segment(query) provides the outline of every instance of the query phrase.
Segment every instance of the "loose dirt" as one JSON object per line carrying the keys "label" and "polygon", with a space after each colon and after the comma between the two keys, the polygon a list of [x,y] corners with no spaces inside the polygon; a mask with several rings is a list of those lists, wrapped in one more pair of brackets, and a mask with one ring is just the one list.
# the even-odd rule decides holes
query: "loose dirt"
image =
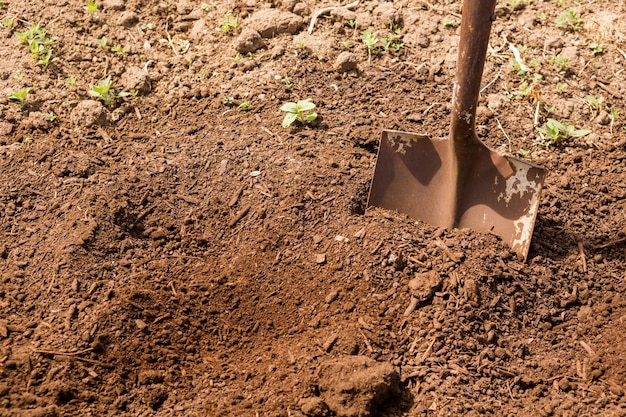
{"label": "loose dirt", "polygon": [[[338,4],[325,1],[232,2],[103,0],[94,12],[77,0],[42,2],[0,1],[0,196],[0,415],[15,416],[479,416],[626,416],[626,279],[624,263],[626,258],[626,4],[603,0],[591,2],[524,0],[498,3],[478,112],[478,135],[492,147],[545,166],[549,170],[527,263],[518,258],[494,236],[463,230],[442,230],[393,212],[365,207],[381,129],[397,129],[441,136],[446,134],[460,20],[460,1],[366,1],[324,10]],[[282,104],[309,98],[316,104],[317,120],[282,128]],[[538,131],[550,118],[590,134],[553,143]],[[18,38],[37,22],[44,29],[43,54]],[[110,76],[110,104],[87,92]],[[367,29],[379,39],[370,53],[361,40]],[[53,48],[48,65],[38,64],[49,48]],[[16,97],[30,87],[22,105]]]}

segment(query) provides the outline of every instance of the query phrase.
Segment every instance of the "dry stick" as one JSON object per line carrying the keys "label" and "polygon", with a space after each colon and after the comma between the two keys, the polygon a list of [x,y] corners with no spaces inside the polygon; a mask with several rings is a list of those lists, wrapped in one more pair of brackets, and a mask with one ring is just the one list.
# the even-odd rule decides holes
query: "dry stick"
{"label": "dry stick", "polygon": [[340,9],[344,9],[348,10],[354,8],[359,4],[359,0],[357,0],[352,3],[348,4],[344,6],[333,6],[320,9],[316,11],[312,14],[310,24],[308,28],[308,33],[311,34],[314,28],[316,21],[318,17],[326,13],[328,13],[334,10]]}
{"label": "dry stick", "polygon": [[626,243],[626,237],[622,238],[616,239],[600,245],[595,245],[594,248],[597,249],[602,249],[619,244],[624,243]]}
{"label": "dry stick", "polygon": [[583,272],[586,273],[587,271],[587,265],[586,258],[582,241],[577,241],[577,245],[583,268]]}
{"label": "dry stick", "polygon": [[585,342],[581,340],[579,342],[580,344],[585,350],[589,355],[592,358],[596,356],[596,352]]}
{"label": "dry stick", "polygon": [[235,216],[229,223],[229,227],[231,228],[235,226],[239,221],[245,217],[251,208],[251,205],[247,205],[235,215]]}
{"label": "dry stick", "polygon": [[496,117],[495,119],[500,130],[501,130],[508,142],[508,152],[511,153],[511,142],[510,138],[504,129],[500,122],[498,118]]}
{"label": "dry stick", "polygon": [[364,340],[365,343],[367,348],[370,352],[371,354],[374,351],[369,340],[361,329],[359,329],[359,331]]}

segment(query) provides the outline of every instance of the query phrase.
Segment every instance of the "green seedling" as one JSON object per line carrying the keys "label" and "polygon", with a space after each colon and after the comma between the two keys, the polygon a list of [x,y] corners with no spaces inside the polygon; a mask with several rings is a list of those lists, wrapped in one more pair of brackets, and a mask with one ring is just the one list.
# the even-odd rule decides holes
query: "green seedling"
{"label": "green seedling", "polygon": [[26,98],[29,93],[33,90],[33,89],[29,87],[18,91],[14,91],[8,96],[9,100],[14,101],[19,103],[24,107],[28,105],[28,102]]}
{"label": "green seedling", "polygon": [[234,97],[230,96],[229,97],[225,97],[223,100],[223,104],[226,106],[233,106],[234,104]]}
{"label": "green seedling", "polygon": [[556,26],[562,29],[569,31],[579,31],[583,28],[581,27],[582,21],[580,15],[572,9],[567,9],[560,13],[558,17],[555,20]]}
{"label": "green seedling", "polygon": [[543,22],[544,24],[547,19],[547,14],[546,16],[545,12],[541,12],[538,16],[538,20],[542,22],[542,24]]}
{"label": "green seedling", "polygon": [[131,93],[122,91],[123,92],[115,93],[111,88],[111,76],[107,76],[104,80],[99,81],[96,85],[90,85],[90,89],[88,90],[88,94],[95,99],[103,101],[105,105],[109,106],[113,103],[116,98],[120,98],[127,97],[132,95]]}
{"label": "green seedling", "polygon": [[557,67],[559,72],[563,72],[567,71],[568,67],[568,59],[559,54],[559,55],[552,56],[549,60],[549,62]]}
{"label": "green seedling", "polygon": [[18,33],[16,35],[20,41],[19,44],[26,44],[30,51],[32,59],[37,59],[39,65],[46,65],[57,60],[57,58],[52,58],[53,49],[51,44],[59,38],[55,37],[48,37],[44,29],[36,21],[26,32]]}
{"label": "green seedling", "polygon": [[291,90],[293,86],[290,77],[284,77],[283,80],[285,87],[287,90]]}
{"label": "green seedling", "polygon": [[567,86],[567,84],[562,82],[557,82],[556,84],[556,88],[558,92],[563,92]]}
{"label": "green seedling", "polygon": [[107,47],[107,43],[108,41],[106,37],[107,36],[102,36],[102,38],[96,38],[95,41],[98,46],[104,49],[105,48]]}
{"label": "green seedling", "polygon": [[583,137],[591,133],[591,130],[581,129],[576,129],[574,126],[563,123],[554,119],[549,118],[542,127],[538,127],[537,129],[540,134],[541,139],[536,142],[542,146],[549,147],[564,142],[571,138]]}
{"label": "green seedling", "polygon": [[221,22],[222,23],[221,28],[222,32],[226,33],[230,32],[238,27],[238,19],[239,18],[231,16],[228,12],[222,17]]}
{"label": "green seedling", "polygon": [[362,37],[362,41],[365,45],[367,47],[368,53],[368,60],[371,61],[371,54],[374,49],[375,49],[376,45],[379,41],[375,34],[368,30],[366,30],[365,32],[364,30]]}
{"label": "green seedling", "polygon": [[524,158],[526,158],[530,155],[530,151],[523,149],[519,149],[518,151],[518,155]]}
{"label": "green seedling", "polygon": [[238,107],[240,110],[245,111],[249,110],[250,102],[249,100],[242,102]]}
{"label": "green seedling", "polygon": [[454,28],[458,27],[458,23],[455,19],[447,17],[446,17],[442,20],[442,24],[443,24],[445,28]]}
{"label": "green seedling", "polygon": [[77,79],[75,78],[77,77],[67,77],[65,81],[65,85],[66,87],[70,87],[76,84]]}
{"label": "green seedling", "polygon": [[121,55],[125,55],[126,53],[126,49],[120,45],[114,45],[111,49],[111,51],[117,53]]}
{"label": "green seedling", "polygon": [[595,111],[600,110],[604,102],[604,98],[601,96],[597,98],[591,95],[586,95],[585,99],[592,111]]}
{"label": "green seedling", "polygon": [[610,132],[611,136],[613,133],[613,129],[615,121],[620,114],[620,113],[616,108],[612,107],[609,109],[610,125]]}
{"label": "green seedling", "polygon": [[594,56],[602,54],[604,52],[603,45],[595,43],[593,43],[589,45],[590,50],[591,49]]}
{"label": "green seedling", "polygon": [[14,18],[8,17],[6,17],[2,20],[1,25],[5,27],[10,28],[13,26],[14,22]]}
{"label": "green seedling", "polygon": [[356,29],[357,27],[357,22],[354,20],[349,20],[348,23],[349,27],[353,29]]}
{"label": "green seedling", "polygon": [[241,61],[242,57],[243,56],[239,53],[237,53],[234,57],[230,58],[235,62],[237,62]]}
{"label": "green seedling", "polygon": [[88,2],[86,6],[84,6],[84,9],[90,13],[95,13],[98,9],[99,6],[96,0],[88,0]]}
{"label": "green seedling", "polygon": [[305,100],[300,100],[296,103],[292,102],[284,103],[280,110],[287,113],[282,122],[282,127],[287,128],[297,121],[304,125],[314,121],[317,117],[317,113],[312,111],[317,106],[309,99]]}
{"label": "green seedling", "polygon": [[0,1],[0,9],[6,8],[8,6],[8,2],[2,1]]}
{"label": "green seedling", "polygon": [[396,34],[394,34],[386,38],[382,38],[381,37],[380,42],[384,51],[389,51],[387,50],[391,49],[396,52],[398,52],[404,45],[400,40],[400,35]]}
{"label": "green seedling", "polygon": [[44,115],[50,122],[54,122],[57,118],[57,115],[54,114],[54,112],[50,112],[48,113],[44,113]]}

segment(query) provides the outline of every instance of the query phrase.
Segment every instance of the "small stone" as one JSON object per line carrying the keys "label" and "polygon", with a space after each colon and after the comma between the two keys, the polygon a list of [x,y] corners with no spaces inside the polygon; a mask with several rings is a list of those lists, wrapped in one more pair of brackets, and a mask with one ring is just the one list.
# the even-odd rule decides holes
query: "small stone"
{"label": "small stone", "polygon": [[337,299],[338,295],[339,294],[337,290],[333,290],[329,293],[328,293],[324,300],[326,304],[330,304]]}
{"label": "small stone", "polygon": [[121,83],[123,87],[125,92],[135,92],[141,95],[146,94],[151,90],[150,78],[147,72],[140,68],[131,66],[124,73],[121,78]]}
{"label": "small stone", "polygon": [[103,0],[102,3],[103,8],[117,11],[121,11],[125,9],[125,0]]}
{"label": "small stone", "polygon": [[316,254],[315,257],[315,262],[318,264],[322,264],[326,262],[326,255],[324,254]]}
{"label": "small stone", "polygon": [[568,379],[566,378],[564,378],[560,380],[558,384],[560,390],[567,392],[568,391],[571,389],[571,385]]}
{"label": "small stone", "polygon": [[147,324],[142,320],[140,319],[136,319],[135,322],[135,324],[140,331],[142,331],[147,328]]}
{"label": "small stone", "polygon": [[245,28],[238,37],[235,43],[235,48],[239,53],[244,54],[251,53],[265,47],[265,44],[259,32],[253,29]]}
{"label": "small stone", "polygon": [[340,73],[352,71],[358,69],[358,64],[359,60],[356,54],[349,52],[345,51],[340,53],[337,58],[335,62],[334,67]]}
{"label": "small stone", "polygon": [[275,9],[265,9],[256,12],[249,18],[247,23],[248,27],[255,30],[264,38],[269,38],[286,33],[293,35],[297,33],[302,28],[304,24],[302,17],[290,12],[285,12]]}
{"label": "small stone", "polygon": [[410,280],[408,285],[411,294],[417,299],[420,304],[428,301],[433,297],[435,292],[441,287],[442,279],[436,271],[430,271],[425,273],[417,273],[414,278]]}
{"label": "small stone", "polygon": [[108,119],[108,113],[100,101],[90,100],[85,100],[78,103],[78,105],[70,112],[70,119],[75,126],[82,127],[91,127],[95,125],[103,125],[107,123]]}
{"label": "small stone", "polygon": [[356,13],[352,11],[345,8],[336,8],[329,13],[333,21],[337,21],[345,23],[352,22],[356,21],[357,17]]}

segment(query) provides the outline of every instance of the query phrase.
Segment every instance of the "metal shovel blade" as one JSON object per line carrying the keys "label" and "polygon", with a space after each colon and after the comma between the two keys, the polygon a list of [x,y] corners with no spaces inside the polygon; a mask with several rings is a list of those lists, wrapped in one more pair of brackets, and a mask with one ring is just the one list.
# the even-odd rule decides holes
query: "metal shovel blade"
{"label": "metal shovel blade", "polygon": [[[525,260],[528,253],[539,203],[539,199],[545,177],[545,169],[513,157],[503,156],[481,144],[477,145],[469,165],[464,167],[455,156],[450,138],[433,138],[413,133],[386,130],[382,133],[375,171],[370,190],[368,205],[395,210],[438,227],[451,228],[468,228],[497,235]],[[465,172],[459,179],[459,171]]]}
{"label": "metal shovel blade", "polygon": [[478,138],[475,132],[476,110],[496,0],[464,0],[463,5],[456,75],[452,97],[449,137],[438,138],[398,131],[383,131],[368,201],[368,205],[396,210],[440,227],[467,228],[497,234],[518,254],[525,260],[527,256],[537,213],[539,198],[546,174],[543,168],[513,157],[501,155],[485,146]]}

